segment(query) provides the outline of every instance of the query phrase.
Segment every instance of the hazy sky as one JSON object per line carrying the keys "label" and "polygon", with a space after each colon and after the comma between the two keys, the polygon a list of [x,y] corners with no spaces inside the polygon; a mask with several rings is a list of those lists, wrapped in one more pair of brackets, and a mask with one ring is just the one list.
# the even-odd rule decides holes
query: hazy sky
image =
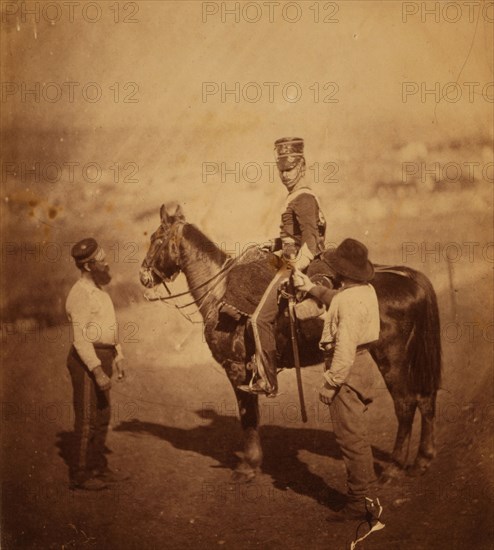
{"label": "hazy sky", "polygon": [[[60,5],[60,12],[40,10],[39,17],[3,5],[2,68],[4,128],[17,127],[14,142],[18,150],[7,155],[32,158],[81,159],[107,158],[136,159],[150,171],[195,165],[211,158],[263,158],[279,135],[302,135],[315,153],[324,150],[341,151],[348,147],[364,151],[390,147],[391,142],[437,141],[450,136],[485,132],[492,124],[494,88],[487,83],[492,82],[493,9],[460,3],[460,12],[422,13],[421,2],[367,1],[322,3],[302,2],[285,3],[241,2],[237,13],[224,14],[224,9],[235,9],[235,2],[143,1],[117,13],[111,2],[100,2],[100,11]],[[22,87],[40,90],[38,103],[33,94],[22,95]],[[436,87],[445,97],[424,93]]]}

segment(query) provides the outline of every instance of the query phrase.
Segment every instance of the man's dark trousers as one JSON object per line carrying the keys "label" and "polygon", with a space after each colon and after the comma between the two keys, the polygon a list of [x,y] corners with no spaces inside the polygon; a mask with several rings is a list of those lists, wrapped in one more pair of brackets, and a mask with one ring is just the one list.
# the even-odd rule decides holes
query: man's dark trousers
{"label": "man's dark trousers", "polygon": [[[74,428],[75,435],[70,464],[70,479],[72,485],[76,485],[91,477],[94,470],[103,471],[107,468],[107,460],[105,454],[105,443],[111,417],[110,392],[99,390],[93,375],[82,361],[74,347],[72,346],[68,356],[67,363],[73,386]],[[101,362],[101,366],[106,375],[111,378],[112,374],[113,361],[116,355],[115,347],[99,348],[95,346],[96,353]]]}

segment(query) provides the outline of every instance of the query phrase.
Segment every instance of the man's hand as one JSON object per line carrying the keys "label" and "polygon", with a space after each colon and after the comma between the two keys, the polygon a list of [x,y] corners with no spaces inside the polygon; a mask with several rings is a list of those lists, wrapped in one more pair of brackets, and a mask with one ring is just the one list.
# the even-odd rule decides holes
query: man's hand
{"label": "man's hand", "polygon": [[96,366],[92,371],[94,375],[96,383],[101,391],[108,391],[111,387],[111,381],[107,375],[104,372],[100,366]]}
{"label": "man's hand", "polygon": [[123,381],[125,377],[125,373],[123,360],[122,359],[118,361],[117,362],[116,360],[114,365],[117,372],[117,381]]}
{"label": "man's hand", "polygon": [[319,398],[322,403],[329,405],[331,404],[333,400],[336,393],[336,389],[335,388],[330,386],[326,381],[323,386],[320,388],[319,393]]}
{"label": "man's hand", "polygon": [[315,286],[308,276],[301,272],[299,269],[295,268],[293,271],[293,283],[297,290],[308,292]]}
{"label": "man's hand", "polygon": [[281,250],[282,246],[281,244],[281,240],[278,236],[277,238],[270,239],[260,245],[261,250],[273,253],[279,250]]}

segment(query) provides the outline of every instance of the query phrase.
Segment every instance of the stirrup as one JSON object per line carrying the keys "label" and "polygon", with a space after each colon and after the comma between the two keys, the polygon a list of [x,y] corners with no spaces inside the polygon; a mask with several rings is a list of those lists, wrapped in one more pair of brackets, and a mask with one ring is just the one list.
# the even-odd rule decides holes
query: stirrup
{"label": "stirrup", "polygon": [[265,395],[268,397],[274,397],[277,395],[277,391],[270,390],[260,384],[267,385],[265,381],[258,374],[257,370],[255,370],[248,384],[241,385],[237,386],[237,389],[249,393],[259,395]]}
{"label": "stirrup", "polygon": [[252,383],[238,386],[237,387],[239,390],[256,395],[264,395],[269,398],[273,398],[278,396],[277,390],[270,390],[261,386],[257,382],[253,384]]}
{"label": "stirrup", "polygon": [[[259,375],[259,371],[256,354],[253,354],[247,364],[247,370],[252,370],[252,375],[249,383],[237,386],[238,389],[245,392],[258,395],[265,395],[270,398],[276,397],[278,395],[278,390],[267,389],[270,384]],[[263,387],[259,384],[261,383],[267,387]]]}

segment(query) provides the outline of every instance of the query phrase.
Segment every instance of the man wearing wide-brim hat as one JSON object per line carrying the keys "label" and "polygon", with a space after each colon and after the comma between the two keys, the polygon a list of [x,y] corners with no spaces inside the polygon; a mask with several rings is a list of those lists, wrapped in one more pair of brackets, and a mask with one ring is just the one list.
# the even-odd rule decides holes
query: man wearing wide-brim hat
{"label": "man wearing wide-brim hat", "polygon": [[251,323],[256,349],[256,376],[249,385],[239,386],[239,389],[252,393],[273,396],[277,394],[277,351],[275,337],[275,324],[278,314],[278,290],[282,282],[290,277],[293,268],[305,269],[316,255],[324,250],[326,224],[318,199],[305,180],[306,164],[304,154],[304,141],[300,138],[289,137],[278,139],[275,143],[275,157],[281,181],[288,191],[283,212],[281,216],[280,237],[274,240],[274,245],[270,250],[279,256],[278,271],[268,286],[251,318]]}
{"label": "man wearing wide-brim hat", "polygon": [[330,519],[338,520],[355,519],[368,519],[370,505],[375,502],[375,475],[371,447],[367,436],[366,415],[367,405],[373,400],[373,385],[375,368],[367,345],[379,339],[380,323],[379,309],[376,293],[370,282],[374,276],[374,265],[369,261],[367,248],[357,240],[347,238],[333,251],[325,251],[320,257],[334,272],[340,284],[340,290],[336,293],[322,286],[315,286],[305,274],[297,272],[293,278],[296,287],[311,294],[330,307],[326,315],[320,344],[325,356],[325,371],[323,375],[323,385],[320,391],[320,401],[329,405],[336,439],[341,449],[347,472],[347,501],[343,509],[333,514]]}

